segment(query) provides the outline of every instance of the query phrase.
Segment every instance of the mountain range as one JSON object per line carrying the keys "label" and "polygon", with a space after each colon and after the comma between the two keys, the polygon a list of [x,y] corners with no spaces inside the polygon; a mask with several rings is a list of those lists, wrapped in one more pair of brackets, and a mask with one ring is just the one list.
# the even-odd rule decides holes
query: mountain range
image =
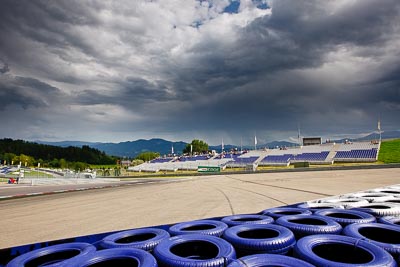
{"label": "mountain range", "polygon": [[[104,152],[109,155],[129,158],[133,158],[143,152],[149,151],[158,152],[162,155],[170,154],[173,146],[174,154],[181,154],[187,143],[181,141],[179,142],[173,142],[158,138],[154,138],[149,140],[140,139],[135,141],[129,141],[117,143],[86,142],[78,141],[62,141],[58,142],[36,141],[38,143],[64,147],[72,146],[81,147],[86,145]],[[257,145],[258,148],[265,148],[263,147],[271,148],[287,146],[285,147],[295,146],[295,143],[284,141],[274,141],[264,144]],[[345,141],[346,139],[352,141],[365,141],[380,138],[376,133],[372,133],[363,137],[354,139],[348,138],[337,140],[334,142],[340,143]],[[400,131],[386,131],[382,133],[382,139],[387,139],[400,138]],[[240,146],[227,144],[228,145],[224,145],[224,150],[228,151],[232,149],[240,149]],[[209,150],[221,151],[221,145],[216,146],[209,146]],[[253,149],[253,146],[243,146],[242,149]]]}

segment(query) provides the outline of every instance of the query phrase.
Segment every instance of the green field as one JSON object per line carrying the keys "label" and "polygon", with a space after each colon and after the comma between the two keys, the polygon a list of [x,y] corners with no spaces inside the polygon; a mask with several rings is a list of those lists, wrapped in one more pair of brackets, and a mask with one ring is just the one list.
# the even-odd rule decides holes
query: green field
{"label": "green field", "polygon": [[378,162],[379,161],[386,163],[400,163],[400,139],[395,139],[397,140],[383,141],[382,141],[378,158]]}

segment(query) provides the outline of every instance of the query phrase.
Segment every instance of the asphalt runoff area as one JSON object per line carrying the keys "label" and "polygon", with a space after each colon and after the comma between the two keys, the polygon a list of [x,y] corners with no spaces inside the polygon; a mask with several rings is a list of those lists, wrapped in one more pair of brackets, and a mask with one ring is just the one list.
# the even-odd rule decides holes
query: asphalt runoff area
{"label": "asphalt runoff area", "polygon": [[0,201],[0,215],[2,227],[0,229],[0,249],[46,241],[113,231],[175,223],[185,221],[238,214],[256,213],[268,208],[297,203],[320,198],[371,189],[400,183],[400,169],[396,168],[384,169],[322,171],[223,175],[181,178],[177,181],[169,183],[134,184],[118,187],[29,197],[4,200]]}

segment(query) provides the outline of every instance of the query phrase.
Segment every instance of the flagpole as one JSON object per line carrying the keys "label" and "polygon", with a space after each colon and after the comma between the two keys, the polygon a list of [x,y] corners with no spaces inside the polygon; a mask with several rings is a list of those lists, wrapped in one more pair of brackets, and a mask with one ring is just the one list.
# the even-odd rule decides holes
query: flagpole
{"label": "flagpole", "polygon": [[256,133],[255,136],[254,142],[255,146],[255,150],[257,150],[257,142]]}
{"label": "flagpole", "polygon": [[379,138],[379,142],[381,142],[381,122],[379,117],[378,124]]}
{"label": "flagpole", "polygon": [[301,147],[301,143],[300,132],[300,127],[298,122],[298,141],[299,147]]}

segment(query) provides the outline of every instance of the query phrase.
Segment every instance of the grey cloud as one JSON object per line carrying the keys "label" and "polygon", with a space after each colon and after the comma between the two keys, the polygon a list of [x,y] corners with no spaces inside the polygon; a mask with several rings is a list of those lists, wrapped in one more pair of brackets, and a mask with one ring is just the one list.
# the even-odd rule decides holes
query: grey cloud
{"label": "grey cloud", "polygon": [[86,105],[103,104],[107,103],[122,106],[129,110],[130,109],[138,110],[146,105],[168,101],[173,99],[166,86],[161,82],[155,82],[151,83],[144,79],[132,77],[129,77],[121,82],[114,84],[115,90],[112,94],[96,91],[95,89],[85,90],[76,95],[75,100],[76,103]]}
{"label": "grey cloud", "polygon": [[0,95],[2,102],[0,109],[4,110],[8,106],[14,105],[26,109],[30,107],[32,108],[45,107],[53,106],[54,104],[59,102],[65,96],[59,89],[52,86],[36,79],[32,78],[23,77],[8,75],[0,76]]}
{"label": "grey cloud", "polygon": [[9,72],[10,70],[8,65],[5,61],[4,63],[0,58],[0,73],[4,74],[5,73]]}
{"label": "grey cloud", "polygon": [[[236,27],[233,41],[224,40],[212,34],[200,34],[207,29],[199,25],[196,42],[174,59],[168,49],[148,35],[149,26],[142,19],[153,14],[136,14],[134,6],[127,11],[108,1],[60,1],[3,1],[0,13],[0,29],[7,38],[0,38],[0,58],[6,58],[12,69],[5,64],[0,64],[0,97],[8,103],[26,108],[43,104],[52,110],[54,102],[84,106],[110,104],[138,113],[147,120],[113,127],[133,132],[138,129],[153,131],[155,136],[160,132],[201,132],[212,135],[214,131],[225,131],[237,136],[244,132],[271,131],[292,132],[299,122],[312,132],[336,133],[348,128],[359,132],[368,129],[368,122],[380,114],[392,128],[398,127],[400,99],[399,86],[400,63],[390,58],[400,56],[400,2],[396,0],[370,0],[350,1],[332,10],[335,1],[300,0],[296,1],[283,0],[271,1],[272,13],[256,19],[243,28]],[[317,71],[328,65],[334,65],[332,54],[343,51],[349,54],[348,65],[354,57],[374,63],[375,67],[357,65],[357,77],[342,78],[338,75],[315,77],[310,78],[305,72]],[[118,54],[120,48],[96,45],[82,31],[115,33],[116,43],[121,43],[125,50]],[[108,24],[98,16],[103,11],[116,10],[123,23],[115,22]],[[75,93],[71,98],[50,85],[52,81],[66,91],[73,89]],[[26,78],[21,75],[10,78],[13,71],[33,74]],[[138,23],[125,23],[130,16],[136,18]],[[93,65],[101,69],[91,74]],[[340,72],[340,64],[331,69]],[[149,63],[150,58],[154,60],[154,65]]]}

